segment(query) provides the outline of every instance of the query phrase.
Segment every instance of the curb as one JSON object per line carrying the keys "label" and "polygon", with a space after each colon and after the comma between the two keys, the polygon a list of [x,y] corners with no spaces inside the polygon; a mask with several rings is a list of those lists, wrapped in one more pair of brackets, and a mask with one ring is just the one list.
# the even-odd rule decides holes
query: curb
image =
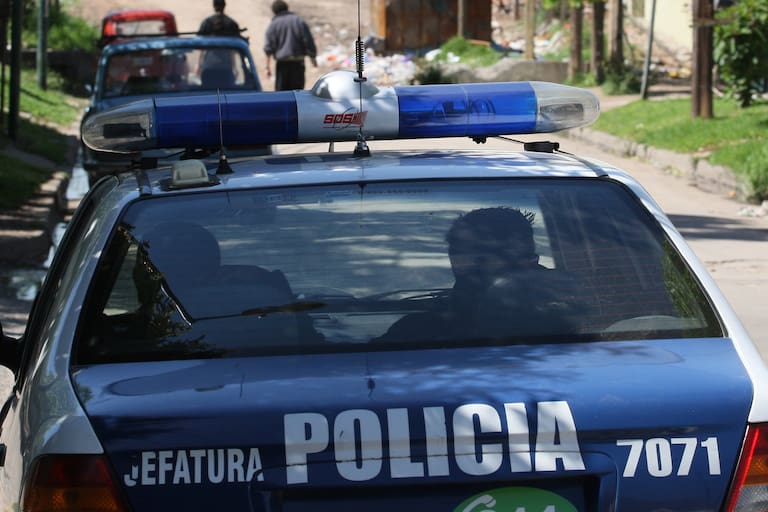
{"label": "curb", "polygon": [[585,128],[576,128],[563,133],[566,137],[573,138],[595,146],[606,152],[625,157],[633,157],[650,163],[662,170],[688,179],[691,184],[704,191],[734,199],[746,204],[752,204],[753,191],[749,185],[737,177],[735,173],[728,167],[714,165],[702,158],[653,147],[620,138],[607,133]]}

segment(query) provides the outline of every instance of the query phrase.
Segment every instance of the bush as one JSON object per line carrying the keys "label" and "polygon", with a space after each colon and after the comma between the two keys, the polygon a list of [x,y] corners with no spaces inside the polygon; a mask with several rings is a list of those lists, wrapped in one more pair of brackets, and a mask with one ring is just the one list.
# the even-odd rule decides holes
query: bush
{"label": "bush", "polygon": [[[64,11],[62,7],[53,7],[49,15],[49,28],[47,36],[47,44],[49,49],[62,50],[79,50],[92,51],[99,36],[99,28],[89,24],[84,20],[70,15]],[[25,47],[33,48],[37,47],[38,41],[37,27],[38,9],[27,7],[22,38]]]}
{"label": "bush", "polygon": [[443,68],[439,64],[429,63],[420,68],[411,81],[411,84],[427,85],[430,84],[448,84],[456,82],[453,78],[446,74]]}
{"label": "bush", "polygon": [[761,92],[763,85],[762,81],[768,76],[768,3],[764,0],[743,0],[717,14],[717,23],[714,30],[714,59],[717,64],[720,78],[726,85],[729,96],[736,98],[742,108],[750,106],[754,97]]}
{"label": "bush", "polygon": [[610,69],[606,70],[605,77],[602,87],[604,92],[609,95],[630,94],[636,94],[640,92],[642,83],[642,77],[640,71],[629,67],[625,67],[621,69]]}
{"label": "bush", "polygon": [[488,45],[480,44],[476,44],[461,37],[453,37],[440,47],[441,51],[436,60],[443,63],[449,59],[449,53],[459,57],[460,61],[465,64],[478,67],[491,66],[500,60],[500,53],[495,50]]}
{"label": "bush", "polygon": [[754,151],[749,154],[744,162],[744,173],[747,177],[757,197],[762,200],[768,197],[768,169],[768,147],[764,144],[759,144],[754,146]]}

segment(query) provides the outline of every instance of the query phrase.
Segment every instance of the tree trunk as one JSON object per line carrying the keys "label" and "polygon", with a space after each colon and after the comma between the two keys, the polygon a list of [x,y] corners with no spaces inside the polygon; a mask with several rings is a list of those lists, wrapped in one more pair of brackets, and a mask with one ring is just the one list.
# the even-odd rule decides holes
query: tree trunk
{"label": "tree trunk", "polygon": [[466,12],[467,0],[457,0],[457,36],[462,38],[466,38]]}
{"label": "tree trunk", "polygon": [[692,107],[691,114],[694,119],[698,117],[709,119],[713,118],[713,96],[712,91],[713,79],[712,75],[713,63],[713,28],[714,8],[712,0],[693,0],[693,47],[692,78]]}
{"label": "tree trunk", "polygon": [[535,59],[535,43],[534,39],[535,33],[535,14],[536,0],[526,0],[525,7],[525,50],[524,57],[529,60]]}
{"label": "tree trunk", "polygon": [[605,20],[605,2],[598,0],[592,3],[593,14],[592,19],[591,59],[590,66],[595,78],[597,84],[602,84],[605,79],[604,66],[605,32],[604,28]]}
{"label": "tree trunk", "polygon": [[583,8],[580,4],[578,7],[574,6],[570,7],[571,37],[570,52],[568,70],[568,78],[573,81],[579,76],[583,69],[582,47],[583,29]]}
{"label": "tree trunk", "polygon": [[623,4],[622,0],[609,0],[610,31],[609,38],[609,63],[612,70],[616,72],[621,72],[624,67],[623,44]]}

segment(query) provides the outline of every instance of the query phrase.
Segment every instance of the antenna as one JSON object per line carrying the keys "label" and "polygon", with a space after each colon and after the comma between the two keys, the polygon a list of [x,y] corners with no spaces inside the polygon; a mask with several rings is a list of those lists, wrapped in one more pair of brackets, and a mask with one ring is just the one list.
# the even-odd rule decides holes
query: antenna
{"label": "antenna", "polygon": [[357,39],[355,43],[355,53],[357,76],[355,80],[359,85],[359,96],[361,119],[356,146],[354,150],[354,156],[370,156],[370,151],[365,140],[363,133],[364,116],[362,116],[363,110],[363,83],[368,79],[363,75],[364,69],[365,46],[361,38],[361,13],[360,0],[357,1],[358,20],[358,32]]}
{"label": "antenna", "polygon": [[229,174],[234,173],[228,163],[225,151],[223,135],[223,127],[221,103],[220,93],[220,89],[217,88],[217,100],[219,120],[220,154],[216,175],[223,174]]}

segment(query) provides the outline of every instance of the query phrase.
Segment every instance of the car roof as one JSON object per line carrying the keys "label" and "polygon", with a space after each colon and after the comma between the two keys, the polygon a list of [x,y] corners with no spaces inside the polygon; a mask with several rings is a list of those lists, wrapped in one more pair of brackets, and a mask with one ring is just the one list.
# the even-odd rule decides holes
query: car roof
{"label": "car roof", "polygon": [[111,43],[104,47],[102,51],[102,57],[117,53],[137,51],[153,49],[174,48],[192,48],[219,47],[223,46],[239,48],[245,51],[249,50],[248,44],[243,38],[227,36],[163,36],[161,37],[150,37],[132,40],[123,40]]}
{"label": "car roof", "polygon": [[[214,178],[211,183],[176,187],[172,183],[173,165],[150,170],[121,173],[121,189],[125,195],[140,188],[143,195],[172,195],[190,193],[206,193],[247,188],[265,188],[350,183],[366,183],[391,181],[496,179],[503,178],[574,178],[591,179],[608,177],[627,183],[633,180],[624,172],[611,166],[566,154],[516,150],[512,142],[507,151],[461,150],[378,150],[364,158],[357,157],[350,151],[323,153],[318,152],[272,155],[229,162],[231,173],[216,173],[216,165],[208,166],[206,172]],[[429,147],[429,142],[424,140],[424,147]]]}

